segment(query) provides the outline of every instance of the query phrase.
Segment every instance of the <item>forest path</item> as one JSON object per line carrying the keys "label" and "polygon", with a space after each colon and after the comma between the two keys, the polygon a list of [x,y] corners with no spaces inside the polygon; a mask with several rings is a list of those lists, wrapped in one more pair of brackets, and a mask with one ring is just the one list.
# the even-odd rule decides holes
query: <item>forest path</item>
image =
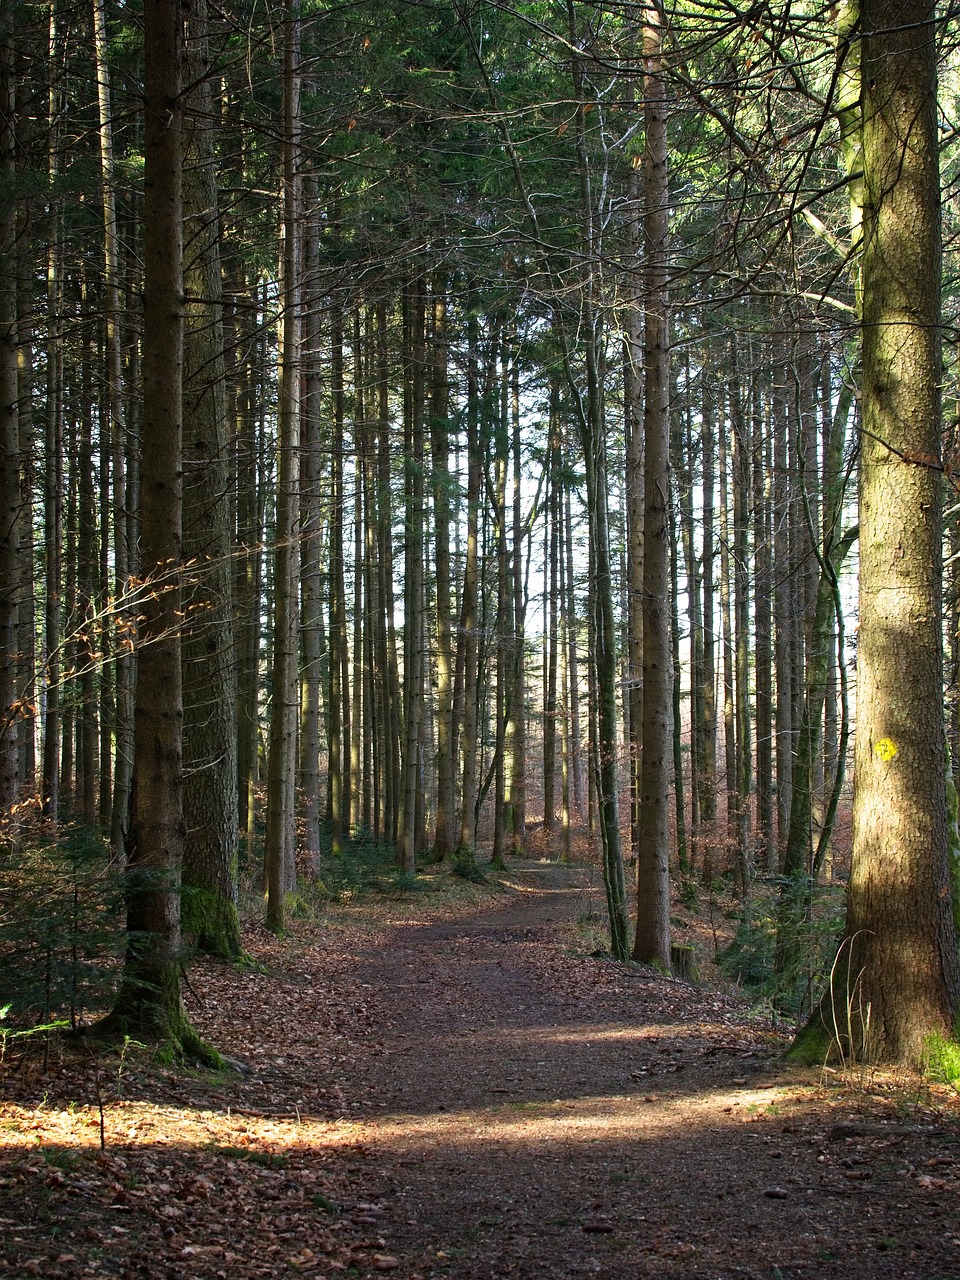
{"label": "forest path", "polygon": [[562,1280],[592,1275],[617,1280],[960,1280],[960,1098],[902,1080],[781,1072],[775,1056],[786,1043],[735,999],[587,952],[602,920],[603,898],[595,869],[513,861],[499,893],[436,877],[444,892],[368,894],[324,907],[279,940],[251,920],[245,938],[255,965],[243,968],[198,960],[185,990],[194,1023],[239,1069],[219,1074],[166,1067],[134,1047],[114,1061],[83,1050],[0,1061],[0,1275],[55,1280],[276,1280],[395,1275],[402,1280]]}
{"label": "forest path", "polygon": [[904,1137],[856,1144],[827,1138],[835,1117],[815,1079],[778,1077],[764,1070],[779,1044],[735,1002],[638,969],[570,954],[571,921],[601,904],[589,871],[548,863],[513,864],[513,892],[502,906],[443,922],[395,924],[356,952],[357,976],[376,1005],[369,1034],[372,1052],[358,1056],[352,1081],[365,1101],[359,1111],[360,1139],[382,1184],[375,1217],[387,1250],[378,1265],[411,1277],[745,1277],[798,1280],[802,1277],[903,1276],[941,1280],[960,1275],[960,1247],[944,1240],[942,1197],[919,1194],[904,1177]]}

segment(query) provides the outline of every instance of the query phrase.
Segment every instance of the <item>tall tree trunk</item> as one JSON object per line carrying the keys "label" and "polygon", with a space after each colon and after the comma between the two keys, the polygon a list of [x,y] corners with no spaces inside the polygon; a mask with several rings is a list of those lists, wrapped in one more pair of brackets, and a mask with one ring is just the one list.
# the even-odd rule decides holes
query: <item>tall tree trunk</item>
{"label": "tall tree trunk", "polygon": [[[127,436],[122,365],[119,226],[116,207],[112,101],[107,56],[106,12],[104,0],[94,0],[93,12],[98,93],[100,153],[104,228],[104,307],[108,424],[108,438],[112,445],[114,547],[114,579],[117,598],[122,600],[130,588],[126,463]],[[115,662],[116,681],[115,702],[115,758],[111,821],[111,843],[116,852],[122,851],[129,809],[132,760],[134,660],[121,630]],[[127,610],[119,618],[123,629],[134,625]]]}
{"label": "tall tree trunk", "polygon": [[379,598],[377,649],[382,689],[383,789],[383,833],[388,844],[396,846],[399,835],[400,789],[400,687],[394,614],[392,498],[391,475],[391,441],[389,407],[389,374],[387,344],[387,305],[381,301],[376,308],[377,417],[378,421],[377,478],[377,563]]}
{"label": "tall tree trunk", "polygon": [[716,737],[717,715],[716,680],[715,582],[715,425],[712,394],[705,384],[702,394],[703,545],[702,560],[703,602],[703,655],[701,744],[698,752],[702,773],[699,790],[703,823],[706,831],[701,873],[704,885],[712,884],[716,871],[713,854],[716,837]]}
{"label": "tall tree trunk", "polygon": [[220,265],[218,199],[213,130],[214,117],[206,0],[191,0],[186,32],[185,80],[192,87],[184,130],[185,333],[184,375],[184,553],[193,568],[184,592],[187,621],[183,641],[184,699],[184,807],[187,833],[184,852],[182,930],[200,951],[231,960],[242,953],[237,902],[237,758],[232,546],[223,334],[222,282]]}
{"label": "tall tree trunk", "polygon": [[[262,405],[265,398],[258,394],[258,372],[265,334],[254,337],[252,324],[247,338],[252,351],[238,372],[242,381],[237,393],[236,464],[236,534],[238,549],[234,595],[236,606],[236,631],[238,650],[237,690],[238,820],[246,861],[251,860],[257,824],[256,786],[259,780],[259,692],[263,571],[263,544],[265,488],[263,477],[265,458]],[[245,282],[244,294],[255,319],[259,314],[258,289]]]}
{"label": "tall tree trunk", "polygon": [[495,773],[494,829],[491,862],[493,866],[502,869],[505,865],[507,783],[506,734],[509,709],[511,664],[508,656],[512,637],[512,618],[509,606],[507,525],[507,476],[509,453],[507,421],[508,411],[508,340],[502,335],[500,345],[502,353],[499,392],[499,411],[494,433],[493,480],[491,502],[496,544],[495,725],[494,767]]}
{"label": "tall tree trunk", "polygon": [[320,763],[322,718],[321,709],[323,629],[322,624],[322,553],[321,482],[322,386],[320,358],[322,312],[319,277],[319,216],[309,211],[315,202],[316,180],[312,177],[305,181],[304,203],[308,212],[304,241],[303,400],[301,418],[301,675],[299,776],[302,808],[304,861],[311,874],[318,875],[320,852],[321,790]]}
{"label": "tall tree trunk", "polygon": [[458,855],[459,859],[472,861],[475,856],[478,783],[478,741],[480,696],[478,638],[479,511],[482,481],[482,461],[480,445],[480,385],[478,363],[478,322],[471,306],[468,323],[467,382],[467,486],[466,539],[460,625],[463,653],[463,739],[460,825]]}
{"label": "tall tree trunk", "polygon": [[448,335],[443,279],[438,274],[433,298],[432,371],[430,430],[434,523],[434,551],[436,622],[437,746],[437,805],[432,854],[440,860],[448,858],[455,849],[455,743],[453,709],[454,660],[451,619],[450,510],[449,434]]}
{"label": "tall tree trunk", "polygon": [[561,489],[559,435],[559,397],[556,382],[551,382],[548,438],[545,540],[545,592],[544,613],[546,620],[544,640],[543,755],[544,783],[543,800],[545,832],[549,834],[554,830],[556,816],[556,769],[557,757],[559,617],[560,553],[562,544],[561,523]]}
{"label": "tall tree trunk", "polygon": [[364,815],[369,809],[368,778],[364,769],[364,742],[368,739],[369,728],[365,703],[364,652],[365,583],[363,569],[364,455],[366,428],[366,381],[363,360],[360,307],[354,306],[353,316],[352,366],[353,372],[353,434],[354,452],[353,517],[353,567],[352,638],[349,653],[349,661],[352,714],[350,728],[350,774],[352,783],[349,810],[351,831],[359,831],[364,825]]}
{"label": "tall tree trunk", "polygon": [[603,319],[598,296],[599,284],[600,242],[594,205],[586,133],[587,102],[581,44],[572,0],[568,0],[567,9],[570,38],[572,81],[577,102],[576,139],[580,204],[580,235],[583,270],[578,318],[585,365],[585,397],[577,388],[565,331],[559,334],[565,344],[567,375],[576,399],[586,482],[586,500],[590,542],[593,693],[595,714],[589,718],[594,736],[591,777],[596,793],[612,954],[620,960],[629,956],[629,919],[619,823],[619,784],[617,714],[618,660],[616,650],[613,577],[608,502],[607,444],[603,392]]}
{"label": "tall tree trunk", "polygon": [[[678,454],[682,470],[678,477],[678,501],[681,539],[686,580],[690,654],[690,869],[694,872],[700,861],[701,841],[701,797],[703,766],[704,682],[704,633],[702,613],[702,577],[696,552],[693,507],[693,499],[695,451],[692,432],[693,395],[690,366],[688,358],[685,381],[686,404],[683,412]],[[675,716],[678,716],[678,699],[675,697]],[[675,652],[675,666],[679,657]]]}
{"label": "tall tree trunk", "polygon": [[648,3],[643,13],[645,155],[644,160],[644,225],[646,305],[645,322],[643,628],[643,706],[637,920],[633,959],[669,969],[671,964],[668,823],[668,787],[672,721],[672,672],[670,630],[670,540],[669,527],[670,345],[667,285],[668,243],[667,101],[662,71],[663,12],[658,5]]}
{"label": "tall tree trunk", "polygon": [[283,228],[282,330],[278,396],[278,483],[276,525],[275,600],[272,677],[273,698],[269,734],[267,816],[265,847],[268,927],[278,933],[284,929],[286,901],[296,888],[295,784],[297,769],[297,713],[299,697],[298,666],[300,370],[301,282],[300,233],[302,212],[299,144],[300,126],[300,20],[293,10],[287,10],[284,49]]}
{"label": "tall tree trunk", "polygon": [[[61,164],[61,123],[63,89],[59,74],[51,75],[48,112],[49,127],[48,172],[51,193],[47,261],[47,302],[48,320],[46,405],[44,447],[46,462],[44,473],[44,576],[46,585],[44,614],[45,700],[41,753],[41,812],[55,832],[59,816],[60,798],[60,712],[63,507],[63,306],[64,302],[62,200],[58,190]],[[60,69],[64,39],[59,18],[59,4],[50,4],[48,49],[51,67]]]}
{"label": "tall tree trunk", "polygon": [[735,866],[739,891],[743,891],[737,836],[739,832],[738,814],[736,728],[735,711],[735,666],[731,591],[730,550],[732,543],[730,525],[729,482],[729,459],[722,413],[718,436],[720,575],[720,599],[722,662],[725,789],[727,843],[734,850]]}
{"label": "tall tree trunk", "polygon": [[931,0],[862,0],[863,43],[863,428],[860,499],[860,613],[853,858],[844,935],[827,1010],[837,1020],[844,1050],[875,1061],[917,1062],[931,1035],[951,1036],[960,1002],[960,962],[952,909],[948,855],[942,681],[941,582],[941,377],[940,244],[936,77],[936,12]]}
{"label": "tall tree trunk", "polygon": [[776,730],[775,757],[777,785],[777,811],[778,867],[783,865],[792,804],[795,727],[792,691],[793,654],[796,642],[796,628],[794,618],[794,581],[790,571],[789,509],[792,499],[792,483],[788,444],[789,433],[786,389],[779,377],[774,377],[771,397],[773,445],[775,530],[773,544],[774,560],[778,568],[773,598],[774,660],[776,692],[775,721]]}
{"label": "tall tree trunk", "polygon": [[8,4],[0,15],[0,179],[4,185],[0,195],[0,845],[15,842],[18,769],[17,721],[18,715],[17,664],[17,631],[20,594],[20,467],[17,344],[18,328],[15,181],[16,176],[15,85],[15,10]]}
{"label": "tall tree trunk", "polygon": [[[628,729],[631,809],[630,814],[631,849],[639,849],[643,702],[643,553],[644,455],[643,432],[644,360],[644,316],[642,295],[638,289],[628,301],[624,338],[625,494],[627,582],[626,636]],[[637,167],[631,167],[627,181],[629,212],[628,231],[630,251],[639,261],[643,251],[643,203]]]}
{"label": "tall tree trunk", "polygon": [[416,867],[418,828],[418,804],[421,803],[421,735],[424,705],[423,671],[424,609],[424,488],[421,460],[423,456],[425,394],[424,299],[421,280],[407,290],[405,305],[405,338],[407,361],[405,405],[405,487],[406,531],[404,561],[404,723],[402,761],[403,783],[399,865],[404,874],[414,874]]}
{"label": "tall tree trunk", "polygon": [[140,520],[141,571],[148,586],[141,599],[131,820],[127,852],[127,952],[116,1004],[102,1026],[107,1032],[166,1042],[175,1054],[195,1054],[203,1048],[187,1020],[180,993],[180,876],[184,836],[182,796],[182,704],[180,634],[182,363],[181,16],[178,0],[147,0],[144,10],[145,84],[143,450]]}
{"label": "tall tree trunk", "polygon": [[753,420],[752,473],[753,477],[754,601],[754,634],[755,670],[757,857],[759,865],[770,875],[776,872],[778,864],[773,817],[773,684],[772,617],[773,566],[772,562],[770,502],[772,485],[772,435],[764,429],[760,402],[759,378],[754,374],[751,416]]}
{"label": "tall tree trunk", "polygon": [[330,508],[330,583],[329,587],[330,689],[328,704],[328,809],[331,831],[331,853],[336,857],[343,855],[349,819],[349,759],[344,745],[349,742],[349,689],[343,678],[346,656],[347,625],[344,566],[344,372],[341,300],[337,296],[331,304],[331,372],[333,411],[333,436],[331,453]]}
{"label": "tall tree trunk", "polygon": [[740,383],[742,365],[735,340],[731,352],[731,380],[729,394],[732,445],[731,470],[733,513],[734,635],[736,753],[735,806],[737,877],[743,896],[748,895],[753,875],[753,862],[751,842],[751,815],[752,740],[749,689],[750,654],[748,537],[750,494],[750,436],[748,419],[744,409]]}
{"label": "tall tree trunk", "polygon": [[526,797],[527,777],[526,686],[524,545],[525,537],[522,509],[522,462],[520,373],[518,359],[515,354],[511,376],[512,533],[511,642],[510,708],[507,735],[510,765],[509,805],[511,818],[511,851],[513,856],[522,857],[526,842]]}

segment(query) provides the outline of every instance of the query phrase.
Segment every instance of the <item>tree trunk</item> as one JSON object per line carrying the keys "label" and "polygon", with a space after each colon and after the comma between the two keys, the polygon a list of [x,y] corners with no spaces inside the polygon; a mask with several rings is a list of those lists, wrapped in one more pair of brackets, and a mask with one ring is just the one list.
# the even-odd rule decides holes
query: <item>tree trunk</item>
{"label": "tree trunk", "polygon": [[[48,172],[51,193],[47,269],[47,302],[49,330],[47,345],[47,397],[45,421],[44,522],[44,574],[46,583],[44,617],[45,695],[41,756],[41,811],[55,833],[59,817],[60,799],[61,662],[60,645],[61,641],[63,506],[63,303],[64,299],[62,201],[57,189],[60,175],[60,126],[63,90],[58,75],[52,75],[49,96],[49,137]],[[62,55],[63,36],[58,20],[58,4],[51,3],[49,23],[49,54],[52,67],[59,68]]]}
{"label": "tree trunk", "polygon": [[184,130],[184,230],[187,247],[184,265],[185,314],[184,319],[184,555],[193,568],[184,595],[186,621],[183,640],[184,718],[184,807],[187,833],[184,852],[182,928],[201,952],[236,960],[242,952],[237,901],[237,767],[233,579],[229,485],[218,202],[206,0],[192,0],[186,30],[185,80],[192,87]]}
{"label": "tree trunk", "polygon": [[269,734],[265,852],[267,887],[267,926],[277,933],[284,929],[286,903],[296,886],[295,784],[297,764],[299,545],[300,343],[301,306],[300,233],[302,212],[299,143],[300,119],[300,18],[288,9],[284,49],[283,234],[282,326],[278,398],[278,481],[276,527],[275,600],[272,677],[273,698]]}
{"label": "tree trunk", "polygon": [[449,339],[442,277],[438,274],[433,298],[432,373],[430,429],[434,523],[434,543],[436,634],[437,805],[432,854],[439,860],[447,859],[456,847],[455,790],[455,743],[453,704],[454,666],[451,615],[450,525],[451,519],[449,456],[449,393],[447,364]]}
{"label": "tree trunk", "polygon": [[[304,279],[303,382],[301,476],[301,674],[299,775],[302,804],[304,862],[311,875],[318,875],[320,854],[321,780],[320,773],[323,630],[322,623],[322,533],[321,498],[323,411],[320,360],[322,311],[319,278],[319,218],[309,213],[304,240]],[[309,210],[315,201],[316,181],[311,177],[309,191],[305,191],[305,206]]]}
{"label": "tree trunk", "polygon": [[460,623],[463,675],[462,775],[458,860],[472,864],[475,858],[478,781],[478,737],[480,714],[478,631],[479,515],[482,481],[482,460],[480,446],[480,392],[478,358],[478,322],[471,306],[468,322],[467,381],[467,449],[466,538]]}
{"label": "tree trunk", "polygon": [[148,588],[141,597],[131,822],[127,850],[127,949],[120,989],[114,1007],[99,1031],[165,1042],[177,1056],[204,1051],[187,1019],[180,993],[180,876],[184,836],[182,793],[182,703],[180,635],[182,364],[181,15],[177,0],[148,0],[144,10],[145,83],[143,449],[140,524],[141,571]]}
{"label": "tree trunk", "polygon": [[404,874],[412,875],[416,869],[418,834],[418,804],[421,803],[421,734],[424,704],[423,674],[424,602],[424,486],[422,469],[425,397],[424,301],[422,283],[418,281],[406,292],[405,339],[407,362],[405,417],[405,487],[406,531],[404,561],[404,715],[402,760],[403,780],[399,867]]}
{"label": "tree trunk", "polygon": [[667,287],[669,211],[666,90],[662,72],[663,12],[656,4],[647,4],[643,14],[645,157],[644,188],[645,298],[643,633],[643,704],[640,815],[637,876],[638,901],[633,959],[671,969],[668,821],[668,782],[672,743],[672,672],[670,622],[670,491],[669,466],[670,412],[670,343]]}
{"label": "tree trunk", "polygon": [[20,593],[20,537],[19,533],[20,487],[19,409],[17,350],[18,321],[17,305],[16,207],[12,199],[16,180],[15,83],[15,12],[13,6],[5,6],[0,17],[0,178],[5,186],[0,196],[0,846],[16,842],[16,814],[18,758],[17,735],[18,700],[17,679],[17,630]]}
{"label": "tree trunk", "polygon": [[940,433],[941,397],[940,230],[936,87],[936,12],[930,0],[865,0],[861,7],[863,39],[863,430],[860,496],[860,615],[854,795],[854,846],[845,931],[831,990],[821,1012],[829,1027],[836,1026],[843,1051],[871,1060],[914,1063],[922,1058],[930,1035],[952,1036],[960,1000],[960,973],[949,878],[942,690]]}
{"label": "tree trunk", "polygon": [[333,437],[331,451],[330,508],[330,581],[329,585],[330,687],[328,706],[328,810],[331,832],[331,853],[335,858],[343,855],[349,819],[349,759],[344,746],[349,742],[349,689],[343,678],[346,654],[347,625],[344,568],[344,373],[341,301],[337,296],[331,305],[331,384],[333,419]]}

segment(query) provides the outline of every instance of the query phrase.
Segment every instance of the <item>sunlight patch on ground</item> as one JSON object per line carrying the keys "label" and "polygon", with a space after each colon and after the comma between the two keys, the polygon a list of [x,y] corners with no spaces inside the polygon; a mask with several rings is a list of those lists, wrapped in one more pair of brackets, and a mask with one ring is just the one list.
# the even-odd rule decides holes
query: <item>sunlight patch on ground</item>
{"label": "sunlight patch on ground", "polygon": [[[210,1148],[253,1158],[259,1153],[281,1154],[287,1150],[342,1151],[385,1144],[434,1150],[447,1144],[481,1150],[486,1146],[575,1145],[628,1139],[650,1141],[699,1128],[737,1127],[771,1118],[798,1102],[797,1091],[739,1087],[693,1096],[658,1098],[643,1095],[519,1100],[425,1116],[388,1115],[374,1122],[261,1117],[121,1100],[104,1105],[103,1122],[107,1150],[125,1147]],[[97,1106],[84,1105],[62,1110],[42,1107],[31,1109],[8,1105],[0,1109],[0,1151],[58,1148],[97,1149],[101,1139],[101,1116]]]}
{"label": "sunlight patch on ground", "polygon": [[427,1116],[387,1116],[368,1129],[368,1140],[411,1146],[427,1135],[430,1148],[443,1144],[446,1130],[457,1145],[467,1144],[479,1148],[490,1143],[522,1146],[535,1142],[577,1143],[630,1138],[649,1141],[683,1132],[687,1138],[696,1128],[728,1128],[760,1123],[782,1113],[798,1101],[796,1090],[786,1093],[766,1088],[735,1087],[727,1090],[668,1099],[640,1095],[620,1096],[598,1096],[500,1103],[495,1106]]}
{"label": "sunlight patch on ground", "polygon": [[[364,1130],[359,1124],[309,1119],[275,1119],[218,1111],[200,1111],[182,1107],[122,1100],[104,1104],[103,1120],[106,1148],[133,1145],[236,1148],[238,1154],[263,1150],[277,1151],[287,1147],[323,1149],[354,1145],[363,1137]],[[98,1106],[80,1105],[65,1110],[43,1108],[29,1109],[8,1105],[0,1109],[0,1150],[51,1147],[100,1148],[101,1115]]]}

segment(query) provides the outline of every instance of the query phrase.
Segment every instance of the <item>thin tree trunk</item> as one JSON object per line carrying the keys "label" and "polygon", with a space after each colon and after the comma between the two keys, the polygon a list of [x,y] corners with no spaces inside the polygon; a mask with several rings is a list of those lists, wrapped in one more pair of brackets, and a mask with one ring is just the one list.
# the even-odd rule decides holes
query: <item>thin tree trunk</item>
{"label": "thin tree trunk", "polygon": [[668,821],[668,784],[672,721],[672,673],[670,631],[670,555],[669,446],[670,424],[670,344],[667,284],[669,211],[666,91],[662,73],[663,12],[657,4],[648,4],[643,12],[645,157],[644,186],[645,298],[643,637],[643,708],[639,838],[637,875],[638,899],[634,959],[671,969]]}
{"label": "thin tree trunk", "polygon": [[[14,203],[5,192],[0,209],[0,844],[9,844],[17,839],[17,778],[18,748],[17,631],[20,596],[20,479],[19,400],[17,360],[17,216]],[[14,192],[17,175],[17,141],[15,103],[15,16],[13,5],[5,5],[0,17],[0,178],[7,192]]]}
{"label": "thin tree trunk", "polygon": [[291,9],[286,15],[284,55],[283,228],[283,308],[278,398],[278,483],[276,525],[275,600],[272,677],[273,698],[269,738],[265,851],[267,887],[267,926],[277,933],[284,929],[287,898],[296,888],[295,799],[294,791],[297,763],[298,664],[300,369],[301,279],[300,233],[302,209],[299,146],[300,120],[300,20]]}
{"label": "thin tree trunk", "polygon": [[419,282],[407,290],[405,324],[408,368],[406,380],[405,427],[405,497],[406,517],[404,609],[404,674],[403,795],[399,858],[400,871],[411,876],[416,870],[418,823],[418,798],[421,793],[421,732],[423,721],[424,555],[424,484],[420,460],[423,456],[425,391],[424,306],[422,286]]}
{"label": "thin tree trunk", "polygon": [[702,711],[701,742],[698,756],[701,762],[702,774],[699,790],[703,823],[707,833],[703,853],[701,876],[704,885],[711,885],[715,876],[714,851],[716,836],[716,732],[717,722],[715,600],[714,568],[715,564],[715,424],[712,393],[705,384],[702,390],[703,548],[702,557],[703,607]]}
{"label": "thin tree trunk", "polygon": [[349,741],[349,691],[343,680],[347,628],[344,570],[343,524],[344,518],[344,370],[342,321],[340,311],[340,298],[335,298],[331,308],[331,371],[333,414],[333,436],[331,454],[330,508],[330,673],[330,687],[328,717],[328,808],[331,831],[331,852],[336,858],[343,855],[349,816],[349,760],[345,761],[344,743]]}
{"label": "thin tree trunk", "polygon": [[[44,576],[46,585],[44,614],[45,700],[41,754],[41,810],[55,834],[59,817],[60,791],[59,753],[60,749],[61,606],[63,519],[63,295],[62,200],[59,194],[62,98],[63,92],[58,73],[51,76],[48,113],[49,129],[48,175],[51,193],[47,271],[47,304],[49,331],[47,346],[47,396],[45,420],[44,523]],[[60,69],[63,44],[58,2],[50,5],[48,50],[52,69]]]}
{"label": "thin tree trunk", "polygon": [[454,663],[451,619],[450,508],[449,438],[448,333],[443,281],[438,275],[433,300],[432,368],[430,431],[434,522],[433,530],[436,615],[436,645],[437,805],[432,854],[439,860],[447,859],[455,849],[455,773],[454,696]]}
{"label": "thin tree trunk", "polygon": [[463,739],[460,825],[458,857],[472,862],[475,856],[478,783],[478,740],[480,699],[478,637],[479,512],[482,477],[482,461],[480,447],[480,393],[478,359],[478,322],[471,306],[468,323],[467,381],[467,523],[460,628],[463,652]]}
{"label": "thin tree trunk", "polygon": [[516,858],[523,855],[527,834],[526,811],[527,769],[525,627],[524,544],[525,536],[522,512],[521,414],[519,362],[514,358],[511,383],[512,469],[512,600],[510,710],[507,734],[511,765],[510,772],[509,803],[512,827],[511,852]]}
{"label": "thin tree trunk", "polygon": [[[112,103],[108,59],[105,0],[94,0],[93,11],[98,94],[100,151],[104,229],[104,310],[109,438],[112,446],[114,553],[114,579],[117,598],[122,600],[131,587],[127,521],[126,428],[122,364],[119,230],[116,206]],[[115,662],[116,683],[115,702],[115,758],[111,821],[111,843],[116,853],[122,850],[129,809],[132,756],[134,659],[122,631],[134,623],[126,610],[118,619],[120,635]]]}
{"label": "thin tree trunk", "polygon": [[[316,213],[308,213],[304,242],[304,317],[302,338],[303,396],[301,419],[301,643],[302,659],[300,712],[301,716],[299,774],[302,810],[304,862],[312,875],[318,875],[320,855],[321,787],[320,769],[322,660],[321,489],[321,446],[322,384],[320,367],[321,317],[322,312],[318,274],[320,232]],[[315,202],[316,180],[312,177],[305,181],[304,203],[308,211]]]}

